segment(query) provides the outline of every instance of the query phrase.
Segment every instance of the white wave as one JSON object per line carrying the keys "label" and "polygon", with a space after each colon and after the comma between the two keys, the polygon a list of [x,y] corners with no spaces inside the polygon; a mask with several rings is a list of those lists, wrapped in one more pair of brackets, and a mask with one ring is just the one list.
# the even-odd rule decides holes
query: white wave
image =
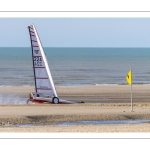
{"label": "white wave", "polygon": [[25,98],[20,98],[19,96],[12,94],[14,95],[0,95],[0,104],[27,104],[27,99]]}
{"label": "white wave", "polygon": [[117,84],[95,84],[95,86],[102,86],[115,85],[119,85]]}

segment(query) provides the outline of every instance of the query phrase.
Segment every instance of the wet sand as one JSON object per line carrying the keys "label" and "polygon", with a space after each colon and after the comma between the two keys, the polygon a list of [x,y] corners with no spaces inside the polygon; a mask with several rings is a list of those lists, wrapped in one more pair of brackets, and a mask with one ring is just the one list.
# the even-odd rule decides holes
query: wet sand
{"label": "wet sand", "polygon": [[[66,87],[57,87],[58,94],[62,98],[71,99],[74,101],[79,102],[83,101],[86,103],[70,104],[60,104],[56,105],[52,104],[0,104],[0,132],[79,132],[77,133],[84,132],[146,132],[150,132],[149,122],[137,124],[108,124],[94,125],[90,124],[84,125],[60,126],[55,125],[62,122],[72,122],[90,120],[125,120],[146,119],[150,119],[150,85],[133,85],[133,98],[134,104],[133,108],[134,112],[131,112],[130,99],[130,85],[104,85],[102,86],[75,86],[69,87],[70,93],[68,94]],[[0,87],[0,95],[8,95],[15,94],[23,98],[27,97],[27,100],[30,92],[34,91],[34,87]],[[11,127],[10,124],[30,124],[35,126],[22,127],[15,126]],[[37,125],[43,125],[41,126],[36,126]]]}

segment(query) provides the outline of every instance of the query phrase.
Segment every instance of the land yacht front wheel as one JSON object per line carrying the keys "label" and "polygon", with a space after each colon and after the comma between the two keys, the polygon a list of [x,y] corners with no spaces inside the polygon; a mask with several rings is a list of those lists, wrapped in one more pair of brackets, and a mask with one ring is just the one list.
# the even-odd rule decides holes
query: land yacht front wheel
{"label": "land yacht front wheel", "polygon": [[57,97],[53,97],[52,102],[54,104],[58,104],[59,103],[59,99]]}

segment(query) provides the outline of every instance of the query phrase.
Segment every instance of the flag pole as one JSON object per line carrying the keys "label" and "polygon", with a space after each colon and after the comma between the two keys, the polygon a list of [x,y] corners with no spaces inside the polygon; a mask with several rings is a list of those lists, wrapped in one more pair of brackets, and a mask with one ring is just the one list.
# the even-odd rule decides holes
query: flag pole
{"label": "flag pole", "polygon": [[132,92],[132,67],[130,67],[131,75],[131,112],[133,112],[133,105]]}

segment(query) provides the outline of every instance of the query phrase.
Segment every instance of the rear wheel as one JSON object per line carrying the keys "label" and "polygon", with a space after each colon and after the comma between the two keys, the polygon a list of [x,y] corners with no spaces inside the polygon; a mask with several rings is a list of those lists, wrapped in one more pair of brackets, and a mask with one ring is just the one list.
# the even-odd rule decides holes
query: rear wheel
{"label": "rear wheel", "polygon": [[59,103],[59,99],[57,97],[53,97],[52,102],[54,104],[58,104]]}

